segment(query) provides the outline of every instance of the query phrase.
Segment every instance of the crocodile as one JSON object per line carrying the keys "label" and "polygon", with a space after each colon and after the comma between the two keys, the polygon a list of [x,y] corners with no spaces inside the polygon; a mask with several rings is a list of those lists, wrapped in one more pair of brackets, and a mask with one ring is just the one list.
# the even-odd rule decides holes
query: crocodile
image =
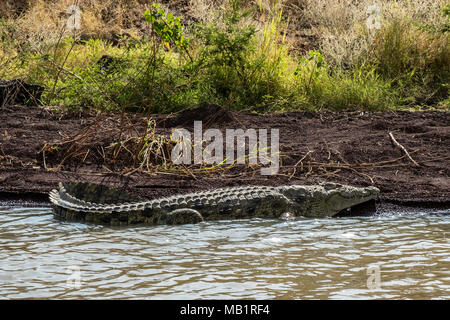
{"label": "crocodile", "polygon": [[52,203],[55,217],[68,221],[80,221],[114,225],[128,225],[141,223],[153,225],[198,223],[204,221],[228,219],[239,219],[256,217],[263,218],[275,218],[303,216],[308,217],[332,217],[343,210],[375,199],[380,191],[375,187],[356,187],[334,183],[323,183],[316,185],[291,185],[274,187],[268,186],[249,186],[231,187],[178,195],[157,199],[147,200],[115,188],[97,184],[87,183],[59,183],[59,190],[54,189],[49,194],[49,198]]}

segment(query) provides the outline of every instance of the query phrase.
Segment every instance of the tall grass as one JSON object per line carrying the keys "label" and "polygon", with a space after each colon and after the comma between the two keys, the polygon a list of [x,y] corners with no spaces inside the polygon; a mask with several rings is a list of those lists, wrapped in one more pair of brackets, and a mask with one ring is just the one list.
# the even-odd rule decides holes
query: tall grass
{"label": "tall grass", "polygon": [[[144,9],[143,1],[120,1],[115,8],[106,10],[107,1],[79,0],[83,13],[83,29],[68,33],[64,28],[65,0],[53,0],[53,12],[48,1],[33,0],[31,12],[13,20],[0,19],[0,78],[21,78],[45,86],[44,103],[63,106],[72,110],[91,109],[104,111],[170,112],[194,106],[202,102],[216,103],[232,108],[259,112],[303,109],[322,110],[364,109],[377,110],[422,106],[450,108],[448,102],[450,54],[448,36],[449,15],[445,9],[446,2],[427,0],[378,1],[381,19],[380,28],[371,30],[367,26],[367,8],[374,4],[370,1],[330,0],[261,0],[256,2],[233,0],[191,0],[193,16],[201,22],[181,28],[183,38],[190,40],[185,49],[156,33],[151,24],[145,22],[143,10],[139,11],[140,18],[129,19],[133,6]],[[300,56],[290,50],[289,18],[285,12],[286,7],[291,14],[297,10],[319,40],[315,49]],[[114,41],[100,36],[109,32],[129,33],[127,37]],[[106,55],[114,62],[106,67],[100,60]],[[130,25],[128,21],[139,21],[140,27]]]}
{"label": "tall grass", "polygon": [[427,105],[439,105],[448,109],[450,52],[448,35],[449,15],[446,10],[449,6],[448,1],[423,0],[416,1],[406,0],[375,2],[379,10],[380,29],[369,29],[366,24],[368,17],[368,8],[374,5],[373,1],[364,0],[358,2],[347,0],[307,0],[307,7],[305,11],[305,16],[313,25],[313,30],[321,40],[319,46],[320,50],[330,64],[344,70],[354,71],[368,65],[372,66],[378,76],[382,79],[391,83],[390,89],[391,93],[395,93],[400,99],[397,103],[404,106]]}

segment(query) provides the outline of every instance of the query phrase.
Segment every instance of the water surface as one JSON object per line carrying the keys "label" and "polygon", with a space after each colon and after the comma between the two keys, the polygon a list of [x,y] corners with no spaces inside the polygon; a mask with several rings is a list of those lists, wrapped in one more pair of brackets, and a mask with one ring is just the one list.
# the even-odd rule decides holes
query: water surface
{"label": "water surface", "polygon": [[450,221],[449,210],[420,213],[400,213],[369,217],[310,219],[302,218],[290,221],[256,219],[232,221],[208,222],[195,225],[163,226],[110,227],[61,221],[54,219],[50,208],[4,207],[0,208],[0,299],[58,298],[109,299],[357,299],[450,299]]}

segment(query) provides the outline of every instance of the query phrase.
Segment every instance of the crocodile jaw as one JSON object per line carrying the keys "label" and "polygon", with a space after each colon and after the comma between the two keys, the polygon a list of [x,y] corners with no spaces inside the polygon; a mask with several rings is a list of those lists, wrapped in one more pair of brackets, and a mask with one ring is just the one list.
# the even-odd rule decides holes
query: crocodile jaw
{"label": "crocodile jaw", "polygon": [[344,189],[340,188],[336,190],[328,191],[328,199],[326,200],[328,208],[329,207],[337,213],[342,210],[349,208],[362,203],[375,199],[378,195],[380,191],[378,188],[372,186],[370,187],[359,188],[357,187],[350,187],[350,189],[347,185]]}
{"label": "crocodile jaw", "polygon": [[326,183],[312,186],[293,185],[289,186],[279,187],[279,191],[285,195],[292,203],[292,209],[296,215],[315,217],[320,217],[333,216],[343,210],[376,198],[380,192],[378,188],[372,187],[356,187],[332,183]]}

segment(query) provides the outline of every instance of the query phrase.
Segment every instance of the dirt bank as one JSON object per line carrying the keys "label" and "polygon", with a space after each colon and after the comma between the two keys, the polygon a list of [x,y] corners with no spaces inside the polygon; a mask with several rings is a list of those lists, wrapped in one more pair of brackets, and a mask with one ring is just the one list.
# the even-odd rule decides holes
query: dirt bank
{"label": "dirt bank", "polygon": [[[32,108],[20,106],[0,108],[0,199],[45,199],[48,191],[56,187],[59,181],[88,181],[124,187],[142,196],[152,197],[218,187],[251,184],[277,185],[286,184],[311,184],[325,180],[361,186],[374,185],[381,189],[380,201],[402,204],[450,208],[450,113],[432,111],[426,112],[387,112],[379,113],[359,112],[321,113],[303,112],[263,115],[243,114],[213,106],[206,106],[172,115],[154,115],[158,133],[170,133],[173,127],[182,127],[192,131],[194,120],[203,120],[204,128],[232,128],[279,129],[280,137],[281,169],[277,175],[263,176],[253,168],[238,166],[230,170],[182,175],[163,173],[152,174],[135,172],[125,177],[111,172],[123,170],[124,162],[112,168],[100,155],[115,139],[100,131],[96,143],[84,157],[65,161],[61,167],[55,170],[64,158],[62,150],[43,155],[42,149],[45,144],[52,144],[69,138],[100,119],[92,115],[62,115],[45,108]],[[142,128],[146,122],[145,117],[135,116],[128,119],[135,128]],[[118,117],[102,116],[101,123],[108,123],[112,126],[121,126]],[[417,166],[407,157],[399,146],[392,143],[389,132],[393,134],[398,143],[407,150]]]}

